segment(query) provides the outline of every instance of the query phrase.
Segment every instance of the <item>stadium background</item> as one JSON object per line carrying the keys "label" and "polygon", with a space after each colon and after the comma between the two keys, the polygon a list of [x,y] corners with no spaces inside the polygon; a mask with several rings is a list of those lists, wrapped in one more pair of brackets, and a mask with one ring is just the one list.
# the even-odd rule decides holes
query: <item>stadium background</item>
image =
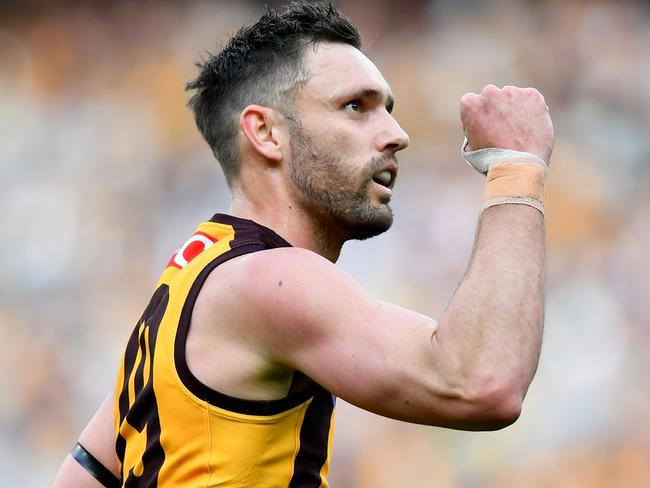
{"label": "stadium background", "polygon": [[[489,82],[537,87],[546,95],[556,127],[557,139],[548,189],[548,294],[546,334],[539,371],[526,400],[522,417],[514,426],[497,433],[465,433],[410,425],[380,418],[340,403],[331,483],[335,487],[650,487],[650,191],[650,11],[644,2],[564,1],[383,1],[367,2],[339,1],[339,6],[361,26],[366,51],[386,75],[397,97],[396,116],[411,136],[412,146],[403,153],[394,204],[396,223],[390,232],[372,241],[346,245],[340,264],[378,296],[438,317],[461,276],[470,252],[483,181],[459,159],[458,97]],[[184,82],[194,76],[193,62],[240,26],[257,18],[262,4],[254,1],[4,2],[0,5],[0,390],[0,486],[45,486],[112,383],[122,346],[171,253],[200,220],[228,207],[228,196],[218,166],[198,134],[185,104]]]}

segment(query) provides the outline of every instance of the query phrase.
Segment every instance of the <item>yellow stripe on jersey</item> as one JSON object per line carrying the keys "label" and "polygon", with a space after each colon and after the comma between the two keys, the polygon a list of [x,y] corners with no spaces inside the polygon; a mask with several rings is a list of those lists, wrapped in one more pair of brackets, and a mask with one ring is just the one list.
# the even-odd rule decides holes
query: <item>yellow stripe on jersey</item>
{"label": "yellow stripe on jersey", "polygon": [[211,389],[199,381],[189,370],[185,356],[185,345],[194,303],[204,281],[212,270],[233,257],[270,248],[290,246],[286,241],[269,229],[248,220],[217,214],[210,221],[202,223],[194,234],[173,255],[163,273],[150,302],[129,339],[119,371],[115,407],[116,449],[120,463],[123,486],[224,487],[328,487],[327,476],[330,462],[335,402],[333,395],[315,383],[305,390],[281,400],[255,401],[234,398]]}

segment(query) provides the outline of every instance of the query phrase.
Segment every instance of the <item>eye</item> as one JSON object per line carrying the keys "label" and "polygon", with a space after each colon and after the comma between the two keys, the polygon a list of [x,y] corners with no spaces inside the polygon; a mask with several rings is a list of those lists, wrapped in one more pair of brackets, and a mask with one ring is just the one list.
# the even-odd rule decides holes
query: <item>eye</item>
{"label": "eye", "polygon": [[361,110],[361,102],[358,100],[355,100],[348,102],[344,105],[344,109],[348,111],[356,112],[360,112]]}

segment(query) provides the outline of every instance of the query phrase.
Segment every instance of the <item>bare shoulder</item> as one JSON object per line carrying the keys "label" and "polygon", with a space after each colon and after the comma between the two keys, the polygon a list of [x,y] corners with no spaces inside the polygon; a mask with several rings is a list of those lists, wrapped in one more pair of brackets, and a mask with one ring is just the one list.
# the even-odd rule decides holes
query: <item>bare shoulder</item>
{"label": "bare shoulder", "polygon": [[[298,370],[308,375],[307,367],[294,352],[312,349],[327,332],[332,330],[322,318],[328,315],[327,304],[337,302],[325,296],[326,289],[334,287],[335,283],[347,280],[347,275],[330,262],[311,251],[295,248],[280,248],[261,251],[237,257],[218,266],[206,279],[194,305],[187,351],[189,365],[194,374],[211,387],[234,396],[259,399],[279,398],[286,394],[293,371]],[[263,398],[256,397],[262,390]]]}
{"label": "bare shoulder", "polygon": [[229,316],[229,323],[237,322],[237,327],[229,327],[225,334],[235,334],[265,357],[292,367],[299,366],[291,363],[288,352],[308,344],[312,347],[319,336],[334,333],[336,323],[345,322],[345,316],[367,316],[375,309],[382,308],[381,303],[369,296],[354,279],[334,264],[316,253],[301,248],[278,248],[256,252],[235,258],[225,263],[211,273],[201,292],[195,313],[206,316],[205,311],[197,307],[208,307],[218,313],[219,317]]}
{"label": "bare shoulder", "polygon": [[350,276],[328,260],[309,250],[291,247],[260,251],[235,258],[225,263],[212,273],[206,281],[202,293],[213,298],[223,297],[226,291],[230,301],[241,298],[246,301],[246,306],[265,312],[272,308],[276,314],[283,311],[277,307],[287,306],[299,307],[303,299],[310,299],[316,293],[335,292],[336,287],[355,288],[358,293],[363,293],[362,289]]}
{"label": "bare shoulder", "polygon": [[289,247],[281,247],[253,253],[242,257],[239,263],[239,272],[242,273],[242,278],[251,278],[260,280],[274,279],[281,276],[294,279],[305,277],[305,273],[317,273],[329,276],[335,275],[340,277],[346,275],[337,266],[318,254],[303,248]]}
{"label": "bare shoulder", "polygon": [[233,258],[213,269],[203,284],[194,304],[186,349],[186,354],[189,368],[198,379],[212,388],[235,397],[259,400],[277,399],[286,396],[295,370],[301,369],[289,360],[285,352],[291,345],[288,339],[295,336],[297,322],[295,318],[302,315],[301,323],[312,323],[316,329],[316,322],[298,312],[304,302],[294,291],[305,285],[296,283],[296,277],[304,275],[307,269],[315,270],[322,266],[333,266],[319,256],[303,249],[284,248],[260,251]]}
{"label": "bare shoulder", "polygon": [[[238,325],[230,330],[270,363],[300,371],[345,400],[373,412],[397,418],[421,421],[427,407],[426,388],[415,398],[409,393],[409,399],[404,399],[405,391],[418,391],[412,387],[426,380],[426,372],[431,370],[431,340],[437,324],[428,317],[373,297],[348,274],[319,255],[303,249],[283,248],[259,252],[235,259],[223,265],[223,269],[212,275],[214,283],[209,293]],[[404,409],[404,401],[411,403],[414,408]],[[230,297],[226,304],[223,292],[227,292]]]}
{"label": "bare shoulder", "polygon": [[328,308],[335,304],[343,305],[340,301],[355,302],[359,305],[372,303],[378,305],[352,277],[330,261],[311,251],[299,248],[279,248],[255,253],[244,257],[237,263],[233,262],[230,270],[227,271],[233,280],[232,284],[244,290],[249,300],[249,306],[257,307],[259,311],[265,314],[273,311],[273,316],[278,318],[284,314],[291,314],[289,323],[295,323],[297,319],[315,318],[322,307]]}

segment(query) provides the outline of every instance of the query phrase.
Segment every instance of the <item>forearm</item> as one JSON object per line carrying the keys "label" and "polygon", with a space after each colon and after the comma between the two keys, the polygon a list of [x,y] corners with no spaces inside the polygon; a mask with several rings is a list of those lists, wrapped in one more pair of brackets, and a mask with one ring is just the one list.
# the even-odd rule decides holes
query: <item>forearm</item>
{"label": "forearm", "polygon": [[465,276],[442,316],[434,340],[447,356],[454,359],[447,364],[456,369],[448,372],[454,382],[473,392],[480,389],[512,392],[522,399],[534,375],[539,357],[543,330],[545,257],[544,246],[544,219],[542,213],[528,205],[509,204],[490,207],[481,216],[472,258]]}

